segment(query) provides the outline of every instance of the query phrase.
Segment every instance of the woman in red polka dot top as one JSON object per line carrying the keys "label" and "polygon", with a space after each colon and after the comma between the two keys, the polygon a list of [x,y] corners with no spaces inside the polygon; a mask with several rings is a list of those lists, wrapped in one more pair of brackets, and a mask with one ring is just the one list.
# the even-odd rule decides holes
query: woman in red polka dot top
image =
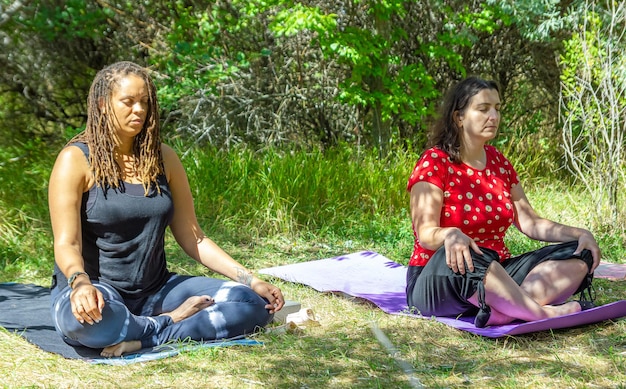
{"label": "woman in red polka dot top", "polygon": [[[472,77],[462,81],[452,88],[443,104],[441,117],[431,131],[430,146],[420,157],[409,179],[407,188],[410,192],[411,215],[415,236],[415,243],[407,274],[407,302],[412,310],[425,316],[476,316],[474,323],[477,327],[506,324],[516,320],[531,321],[573,313],[593,306],[592,302],[582,298],[583,292],[591,290],[592,275],[600,260],[600,250],[592,234],[587,230],[564,225],[540,217],[533,209],[525,195],[514,168],[505,156],[487,142],[495,138],[500,120],[500,105],[499,90],[495,82]],[[525,254],[512,256],[504,242],[506,231],[512,224],[530,238],[547,242],[559,242]],[[582,293],[578,301],[565,302],[575,293]]]}

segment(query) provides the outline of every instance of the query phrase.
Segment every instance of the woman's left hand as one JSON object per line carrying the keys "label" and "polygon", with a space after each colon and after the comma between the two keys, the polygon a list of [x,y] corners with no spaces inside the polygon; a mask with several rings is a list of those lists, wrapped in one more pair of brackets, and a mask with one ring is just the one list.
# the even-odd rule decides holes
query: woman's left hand
{"label": "woman's left hand", "polygon": [[574,253],[576,255],[581,253],[583,249],[587,249],[591,252],[593,260],[593,265],[589,273],[591,273],[596,269],[600,262],[601,256],[600,249],[595,239],[592,234],[588,231],[584,231],[578,238],[578,245]]}
{"label": "woman's left hand", "polygon": [[269,304],[266,305],[266,309],[272,314],[281,310],[284,305],[285,300],[281,291],[278,287],[272,285],[255,277],[251,284],[251,288],[259,295],[263,297],[269,301]]}

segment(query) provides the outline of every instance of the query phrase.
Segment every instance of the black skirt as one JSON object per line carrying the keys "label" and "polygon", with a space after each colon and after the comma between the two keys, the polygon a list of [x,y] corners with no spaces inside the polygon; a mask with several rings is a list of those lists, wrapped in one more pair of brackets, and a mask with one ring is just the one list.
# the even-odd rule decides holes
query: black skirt
{"label": "black skirt", "polygon": [[[478,312],[478,308],[468,301],[477,291],[484,278],[486,270],[493,261],[499,261],[498,254],[493,250],[481,247],[482,256],[470,250],[474,266],[474,271],[463,274],[453,272],[446,264],[445,250],[442,246],[431,258],[425,266],[409,266],[407,273],[407,301],[409,308],[412,312],[426,316],[457,316],[463,314],[473,316]],[[533,268],[544,261],[553,260],[563,260],[577,258],[583,260],[590,270],[593,264],[593,258],[590,251],[584,250],[578,255],[573,254],[578,245],[577,241],[544,246],[537,250],[509,258],[500,264],[519,286]],[[575,294],[580,292],[591,286],[592,276],[584,278]]]}

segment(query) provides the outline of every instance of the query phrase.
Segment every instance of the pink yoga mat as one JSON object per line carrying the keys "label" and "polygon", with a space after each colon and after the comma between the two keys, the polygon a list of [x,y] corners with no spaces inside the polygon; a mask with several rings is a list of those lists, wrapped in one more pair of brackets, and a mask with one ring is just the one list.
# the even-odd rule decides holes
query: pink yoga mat
{"label": "pink yoga mat", "polygon": [[601,262],[594,272],[594,276],[598,278],[604,278],[614,280],[626,280],[626,264],[617,264],[605,262]]}
{"label": "pink yoga mat", "polygon": [[[364,251],[326,259],[262,269],[259,273],[268,275],[291,282],[303,284],[321,292],[342,292],[348,295],[365,299],[373,303],[385,312],[391,314],[409,315],[422,318],[408,312],[405,293],[406,279],[406,267],[388,259],[376,252]],[[473,325],[474,317],[458,318],[432,317],[436,320],[456,328],[483,336],[495,338],[510,335],[515,335],[545,330],[578,326],[626,316],[626,299],[585,311],[561,317],[531,322],[522,322],[484,328],[477,328]],[[606,266],[602,268],[602,277],[609,273],[613,268]]]}

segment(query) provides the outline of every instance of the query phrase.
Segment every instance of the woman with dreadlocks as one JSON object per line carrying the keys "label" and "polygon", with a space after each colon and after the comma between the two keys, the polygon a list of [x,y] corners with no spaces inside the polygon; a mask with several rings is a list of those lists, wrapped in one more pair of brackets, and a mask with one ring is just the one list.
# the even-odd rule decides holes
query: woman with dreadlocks
{"label": "woman with dreadlocks", "polygon": [[[280,289],[257,278],[204,235],[196,219],[190,186],[181,161],[171,148],[161,143],[158,105],[155,86],[145,70],[132,62],[119,62],[105,68],[96,75],[89,92],[87,128],[71,140],[58,156],[49,182],[49,206],[54,238],[55,268],[52,283],[52,314],[57,330],[68,344],[102,349],[101,356],[115,356],[175,340],[209,340],[229,338],[247,334],[266,325],[285,302]],[[164,249],[164,236],[168,225],[177,242],[188,255],[206,267],[233,280],[229,281],[197,276],[182,276],[168,271]]]}

